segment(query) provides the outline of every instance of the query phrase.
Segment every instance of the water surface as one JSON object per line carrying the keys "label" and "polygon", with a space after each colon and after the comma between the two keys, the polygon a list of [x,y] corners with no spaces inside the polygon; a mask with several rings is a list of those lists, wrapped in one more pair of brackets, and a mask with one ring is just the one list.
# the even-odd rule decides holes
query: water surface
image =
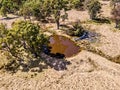
{"label": "water surface", "polygon": [[80,51],[80,47],[79,47],[72,41],[68,38],[63,36],[58,35],[54,35],[50,37],[50,42],[49,46],[51,47],[51,53],[55,54],[58,53],[66,55],[64,56],[66,57],[70,57],[76,54]]}

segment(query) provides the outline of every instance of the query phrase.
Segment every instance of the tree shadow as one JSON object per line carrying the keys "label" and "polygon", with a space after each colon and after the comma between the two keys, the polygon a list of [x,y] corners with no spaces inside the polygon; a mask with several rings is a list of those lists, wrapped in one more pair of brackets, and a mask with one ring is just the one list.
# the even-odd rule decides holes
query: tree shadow
{"label": "tree shadow", "polygon": [[51,67],[52,68],[58,71],[66,70],[67,69],[67,65],[70,65],[71,64],[70,61],[65,60],[64,57],[66,57],[62,54],[58,53],[54,54],[50,53],[49,54],[41,53],[41,59],[31,60],[28,62],[26,64],[24,60],[15,61],[17,60],[14,60],[9,63],[10,64],[5,65],[5,68],[4,69],[9,72],[13,74],[20,70],[20,71],[25,72],[30,72],[28,71],[33,72],[39,72],[37,73],[44,71],[42,70],[47,69]]}
{"label": "tree shadow", "polygon": [[28,71],[35,72],[42,72],[44,68],[45,69],[48,69],[48,65],[43,63],[42,62],[42,61],[38,59],[39,60],[35,59],[37,60],[30,60],[30,61],[26,63],[22,60],[18,60],[20,61],[13,60],[3,67],[5,70],[11,73],[15,73],[20,70],[20,71],[25,72],[30,72]]}
{"label": "tree shadow", "polygon": [[47,18],[46,19],[42,19],[38,20],[45,24],[48,23],[55,23],[55,20],[52,18]]}
{"label": "tree shadow", "polygon": [[59,71],[62,70],[66,70],[67,69],[67,65],[71,64],[70,61],[65,60],[65,55],[60,53],[51,53],[51,47],[47,47],[49,46],[45,47],[44,45],[44,51],[43,49],[44,53],[41,54],[43,55],[41,55],[47,65],[48,65],[52,68],[54,68],[54,69]]}
{"label": "tree shadow", "polygon": [[68,29],[72,28],[69,26],[64,24],[60,24],[60,27]]}
{"label": "tree shadow", "polygon": [[111,21],[107,18],[95,18],[93,21],[97,23],[102,23],[111,24]]}
{"label": "tree shadow", "polygon": [[51,67],[52,68],[58,71],[65,70],[67,69],[67,65],[70,65],[71,64],[69,60],[68,62],[65,58],[65,55],[60,53],[54,53],[56,54],[51,53],[51,47],[46,47],[44,46],[43,52],[40,53],[39,58],[37,57],[38,58],[33,58],[31,61],[29,58],[29,61],[26,61],[22,59],[16,60],[14,59],[10,61],[7,65],[5,65],[4,69],[9,72],[13,74],[17,72],[17,71],[28,72],[41,72],[45,69],[47,69]]}
{"label": "tree shadow", "polygon": [[22,68],[22,71],[25,72],[31,71],[32,72],[42,72],[44,68],[45,69],[48,69],[48,65],[44,64],[41,63],[41,60],[31,60],[27,63],[29,64],[23,64],[25,63],[21,64]]}
{"label": "tree shadow", "polygon": [[70,65],[72,63],[69,61],[65,60],[65,58],[61,58],[65,55],[58,53],[54,54],[50,55],[52,54],[48,55],[44,53],[43,52],[42,56],[45,60],[45,63],[52,68],[53,68],[58,71],[65,70],[67,69],[67,65]]}
{"label": "tree shadow", "polygon": [[18,16],[14,16],[16,17],[5,17],[0,19],[1,20],[10,20],[15,19],[20,17]]}

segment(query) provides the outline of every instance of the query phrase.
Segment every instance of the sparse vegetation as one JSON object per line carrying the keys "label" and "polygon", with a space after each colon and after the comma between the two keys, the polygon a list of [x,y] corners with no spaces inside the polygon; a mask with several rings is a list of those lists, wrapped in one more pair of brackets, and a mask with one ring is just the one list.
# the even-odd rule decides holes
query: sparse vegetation
{"label": "sparse vegetation", "polygon": [[120,31],[117,29],[120,29],[120,0],[0,0],[0,62],[0,90],[8,89],[11,90],[37,90],[41,89],[48,90],[84,90],[88,89],[92,90],[96,89],[109,90],[111,89],[118,90],[120,89],[120,53]]}
{"label": "sparse vegetation", "polygon": [[73,27],[67,30],[66,33],[71,36],[78,36],[78,37],[82,36],[85,31],[81,24],[79,23],[81,22],[75,22],[77,23],[73,24]]}
{"label": "sparse vegetation", "polygon": [[84,10],[84,4],[85,0],[70,0],[69,2],[71,3],[71,7],[72,7],[78,10]]}

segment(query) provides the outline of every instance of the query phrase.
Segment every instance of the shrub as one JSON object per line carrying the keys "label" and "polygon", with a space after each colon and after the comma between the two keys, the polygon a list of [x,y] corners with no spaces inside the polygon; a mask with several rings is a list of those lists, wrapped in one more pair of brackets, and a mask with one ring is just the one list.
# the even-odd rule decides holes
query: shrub
{"label": "shrub", "polygon": [[97,0],[92,0],[88,2],[87,6],[90,16],[90,17],[93,21],[97,16],[98,13],[100,13],[101,7],[101,5],[99,1]]}
{"label": "shrub", "polygon": [[71,29],[67,30],[67,32],[66,33],[71,36],[82,36],[85,30],[84,29],[79,22],[76,22]]}
{"label": "shrub", "polygon": [[18,21],[13,24],[12,29],[7,29],[4,24],[1,24],[0,27],[0,50],[5,50],[3,51],[10,52],[8,53],[12,56],[12,60],[14,57],[14,59],[16,62],[16,63],[20,60],[24,61],[22,62],[27,62],[31,60],[38,59],[42,58],[40,56],[41,50],[42,52],[42,47],[43,45],[47,45],[48,43],[48,38],[43,34],[39,25],[38,24],[34,24],[29,21]]}
{"label": "shrub", "polygon": [[84,28],[80,25],[82,24],[76,23],[77,24],[73,25],[74,35],[77,36],[81,36],[84,32]]}
{"label": "shrub", "polygon": [[84,6],[84,1],[86,0],[70,0],[71,6],[76,9],[81,10],[82,10]]}

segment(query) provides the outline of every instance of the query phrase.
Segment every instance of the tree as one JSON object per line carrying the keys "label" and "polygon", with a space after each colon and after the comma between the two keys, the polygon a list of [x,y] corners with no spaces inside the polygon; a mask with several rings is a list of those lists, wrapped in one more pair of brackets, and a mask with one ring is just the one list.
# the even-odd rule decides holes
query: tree
{"label": "tree", "polygon": [[51,11],[54,17],[54,19],[57,25],[57,29],[59,29],[60,23],[61,14],[61,10],[65,11],[64,12],[64,15],[68,15],[66,13],[66,11],[70,9],[68,8],[67,4],[68,6],[68,1],[66,0],[51,0]]}
{"label": "tree", "polygon": [[26,1],[20,9],[20,14],[24,16],[25,17],[31,18],[30,17],[30,16],[34,16],[37,20],[42,21],[40,20],[45,20],[46,18],[50,16],[51,10],[50,4],[50,0],[36,0],[38,1],[34,0],[28,1],[30,0]]}
{"label": "tree", "polygon": [[26,1],[22,8],[21,7],[21,12],[23,16],[33,16],[37,18],[37,20],[46,20],[47,17],[52,17],[52,15],[57,25],[57,29],[59,29],[60,23],[61,14],[61,10],[63,10],[65,15],[66,15],[66,11],[68,10],[68,6],[66,5],[68,5],[68,1],[66,0],[36,0],[38,1],[34,0],[28,1],[30,0]]}
{"label": "tree", "polygon": [[70,0],[69,2],[71,7],[75,8],[76,9],[83,9],[85,0]]}
{"label": "tree", "polygon": [[19,7],[20,6],[27,0],[11,0],[14,2],[12,3],[16,3]]}
{"label": "tree", "polygon": [[40,0],[36,1],[36,3],[34,4],[33,11],[33,16],[36,17],[37,20],[42,20],[40,21],[44,20],[48,20],[46,19],[51,16],[51,9],[50,0]]}
{"label": "tree", "polygon": [[1,15],[7,17],[7,13],[15,12],[17,9],[18,8],[16,3],[15,3],[11,0],[1,0],[0,3],[1,3],[0,7],[0,11]]}
{"label": "tree", "polygon": [[114,19],[116,24],[116,28],[120,28],[119,26],[120,20],[120,4],[118,4],[112,11],[113,19]]}
{"label": "tree", "polygon": [[88,2],[87,6],[90,16],[91,19],[95,19],[96,18],[98,13],[100,13],[101,5],[99,1],[95,0],[92,0]]}
{"label": "tree", "polygon": [[7,14],[10,13],[16,13],[18,10],[19,12],[19,10],[22,5],[26,0],[0,0],[0,14],[3,16],[7,17]]}
{"label": "tree", "polygon": [[12,29],[8,29],[4,26],[6,25],[1,24],[0,27],[0,50],[3,50],[9,52],[12,56],[13,57],[17,60],[21,60],[26,61],[33,60],[35,58],[39,59],[40,58],[40,54],[42,50],[42,46],[48,44],[48,39],[42,32],[40,27],[39,26],[39,25],[31,23],[30,21],[18,21],[13,24]]}
{"label": "tree", "polygon": [[22,6],[20,9],[20,13],[18,14],[22,15],[26,20],[26,17],[30,18],[31,15],[32,17],[33,10],[34,2],[26,1]]}

